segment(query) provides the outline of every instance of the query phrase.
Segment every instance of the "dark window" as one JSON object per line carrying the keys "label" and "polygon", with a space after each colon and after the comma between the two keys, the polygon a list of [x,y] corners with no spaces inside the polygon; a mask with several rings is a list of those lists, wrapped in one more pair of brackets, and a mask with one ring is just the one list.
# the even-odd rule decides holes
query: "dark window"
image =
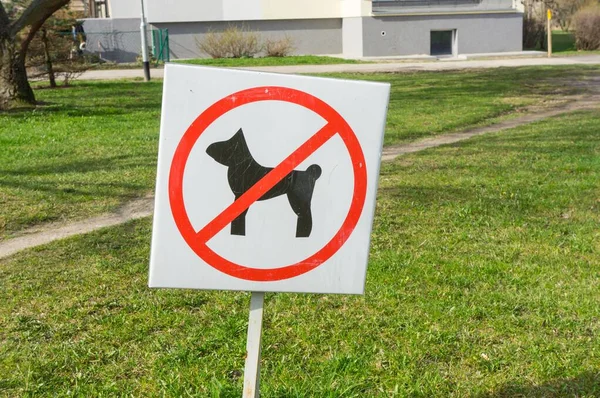
{"label": "dark window", "polygon": [[453,39],[453,31],[431,31],[431,38],[430,55],[453,55],[453,47],[452,43]]}

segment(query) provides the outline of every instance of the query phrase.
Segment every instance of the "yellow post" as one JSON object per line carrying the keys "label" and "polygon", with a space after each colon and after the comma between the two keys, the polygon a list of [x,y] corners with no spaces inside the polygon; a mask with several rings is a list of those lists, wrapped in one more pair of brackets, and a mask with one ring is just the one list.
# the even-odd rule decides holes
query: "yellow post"
{"label": "yellow post", "polygon": [[552,33],[551,26],[552,12],[549,8],[547,11],[547,27],[548,47],[548,57],[550,58],[552,55]]}

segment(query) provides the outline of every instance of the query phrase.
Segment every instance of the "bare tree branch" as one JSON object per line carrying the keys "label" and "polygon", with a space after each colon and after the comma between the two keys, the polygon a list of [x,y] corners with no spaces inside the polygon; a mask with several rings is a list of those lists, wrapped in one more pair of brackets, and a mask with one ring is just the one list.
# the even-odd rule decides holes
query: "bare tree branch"
{"label": "bare tree branch", "polygon": [[41,20],[43,22],[59,9],[69,3],[69,0],[33,0],[31,4],[25,9],[19,18],[11,25],[10,32],[12,35],[16,35],[21,30],[28,26],[37,25]]}
{"label": "bare tree branch", "polygon": [[19,55],[19,56],[24,63],[27,54],[27,50],[31,42],[35,36],[37,32],[44,24],[45,20],[40,20],[32,25],[26,37],[21,41]]}

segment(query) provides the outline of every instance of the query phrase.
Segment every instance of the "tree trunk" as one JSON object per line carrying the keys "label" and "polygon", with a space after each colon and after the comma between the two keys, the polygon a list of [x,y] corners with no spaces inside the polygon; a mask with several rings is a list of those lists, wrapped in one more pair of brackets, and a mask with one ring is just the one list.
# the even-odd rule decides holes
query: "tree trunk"
{"label": "tree trunk", "polygon": [[49,42],[47,36],[47,32],[45,28],[41,28],[41,40],[43,45],[45,61],[49,79],[50,87],[55,88],[57,87],[55,75],[49,46]]}
{"label": "tree trunk", "polygon": [[20,47],[15,38],[6,33],[0,32],[0,109],[7,109],[16,106],[27,104],[35,105],[35,97],[27,78],[27,74],[25,66],[25,57],[19,53]]}

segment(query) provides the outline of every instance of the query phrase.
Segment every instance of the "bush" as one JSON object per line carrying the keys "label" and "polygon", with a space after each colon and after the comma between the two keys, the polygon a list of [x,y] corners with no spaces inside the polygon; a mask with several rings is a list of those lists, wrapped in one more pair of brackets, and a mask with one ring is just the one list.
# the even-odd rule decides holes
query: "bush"
{"label": "bush", "polygon": [[92,66],[83,52],[81,44],[85,42],[85,36],[80,34],[74,39],[70,28],[78,23],[69,12],[62,12],[47,20],[34,37],[29,46],[26,61],[29,77],[36,79],[47,78],[51,87],[57,87],[57,79],[62,78],[65,86],[69,84]]}
{"label": "bush", "polygon": [[90,69],[92,65],[86,62],[85,58],[75,58],[77,59],[66,60],[59,64],[55,66],[55,73],[63,78],[63,86],[69,86],[73,80],[78,78],[86,71]]}
{"label": "bush", "polygon": [[240,58],[245,57],[249,58],[254,56],[261,51],[261,47],[258,34],[243,28],[234,27],[227,28],[224,32],[208,32],[201,40],[195,39],[199,49],[213,58]]}
{"label": "bush", "polygon": [[208,55],[212,58],[227,58],[228,55],[227,50],[222,38],[222,34],[210,31],[201,40],[195,39],[198,49],[202,52]]}
{"label": "bush", "polygon": [[292,39],[287,35],[283,38],[279,39],[266,39],[264,47],[266,56],[271,57],[284,57],[288,55],[292,52],[294,48]]}
{"label": "bush", "polygon": [[531,14],[525,14],[523,21],[523,45],[524,49],[536,49],[538,48],[545,49],[546,45],[546,24],[544,20],[535,16]]}
{"label": "bush", "polygon": [[574,17],[575,31],[575,45],[578,50],[600,50],[600,5],[595,5],[593,6],[585,7],[577,12]]}

